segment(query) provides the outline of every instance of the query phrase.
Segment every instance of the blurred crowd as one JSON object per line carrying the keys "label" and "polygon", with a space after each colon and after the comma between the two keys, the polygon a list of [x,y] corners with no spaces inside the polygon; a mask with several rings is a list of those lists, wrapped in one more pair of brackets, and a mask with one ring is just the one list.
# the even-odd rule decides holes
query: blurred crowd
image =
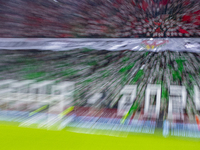
{"label": "blurred crowd", "polygon": [[198,37],[200,34],[200,0],[8,0],[6,1],[0,1],[0,37],[35,37],[39,38],[46,37],[74,37],[78,38],[83,37],[96,37],[111,38],[132,37],[136,38],[141,37]]}

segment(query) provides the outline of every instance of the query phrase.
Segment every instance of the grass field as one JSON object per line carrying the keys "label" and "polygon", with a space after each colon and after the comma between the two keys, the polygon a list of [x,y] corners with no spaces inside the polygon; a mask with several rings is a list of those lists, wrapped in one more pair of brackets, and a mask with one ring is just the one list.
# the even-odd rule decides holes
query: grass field
{"label": "grass field", "polygon": [[[128,84],[133,85],[138,85],[138,96],[136,100],[137,107],[133,107],[135,112],[137,110],[139,115],[142,112],[145,100],[145,89],[147,84],[161,84],[162,88],[161,103],[161,111],[163,115],[160,115],[160,120],[167,118],[167,109],[169,97],[169,84],[174,85],[185,86],[187,90],[187,107],[185,111],[190,116],[200,113],[195,108],[193,97],[193,86],[197,84],[200,87],[199,75],[200,71],[200,53],[195,54],[191,53],[178,53],[166,51],[166,52],[155,53],[126,51],[122,52],[116,52],[89,50],[80,50],[76,50],[63,52],[54,52],[44,51],[37,54],[30,52],[20,52],[6,51],[0,55],[0,79],[10,79],[21,80],[34,79],[37,81],[51,80],[62,81],[71,81],[76,82],[75,100],[79,101],[78,106],[88,106],[87,100],[95,93],[101,93],[107,96],[98,101],[98,109],[105,108],[116,108],[120,97],[120,92],[124,86]],[[118,149],[122,150],[131,149],[177,149],[196,149],[200,148],[199,140],[184,138],[176,138],[172,137],[164,138],[161,133],[152,135],[142,134],[130,134],[124,137],[120,137],[101,135],[76,133],[67,131],[50,131],[39,129],[22,128],[16,127],[16,124],[9,125],[0,123],[0,150],[36,150],[45,149],[61,150],[59,149],[74,150],[79,149],[83,150],[94,149],[92,150]],[[2,108],[6,107],[3,102]],[[100,116],[105,116],[106,113]],[[96,108],[97,105],[93,104]],[[110,111],[108,113],[114,113]]]}
{"label": "grass field", "polygon": [[127,149],[143,149],[141,150],[150,149],[174,149],[179,150],[192,149],[196,149],[200,148],[200,144],[198,140],[192,139],[184,139],[169,137],[171,138],[165,138],[161,136],[155,135],[152,136],[148,135],[129,135],[125,138],[121,137],[108,136],[102,135],[96,135],[76,133],[65,131],[50,131],[38,129],[21,128],[11,125],[0,124],[0,149],[3,150],[40,150],[40,149],[44,150],[48,149],[57,150],[86,150],[91,149],[95,150],[116,149],[124,150]]}

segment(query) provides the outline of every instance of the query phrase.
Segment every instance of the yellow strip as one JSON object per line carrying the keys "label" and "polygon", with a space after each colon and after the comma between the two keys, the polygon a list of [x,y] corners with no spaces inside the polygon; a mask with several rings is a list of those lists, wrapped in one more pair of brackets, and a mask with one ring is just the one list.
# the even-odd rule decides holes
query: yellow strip
{"label": "yellow strip", "polygon": [[64,117],[66,115],[72,111],[74,110],[74,106],[72,106],[68,108],[61,113],[59,115],[60,118]]}
{"label": "yellow strip", "polygon": [[121,123],[122,124],[123,124],[128,116],[129,113],[128,113],[122,118]]}
{"label": "yellow strip", "polygon": [[39,112],[47,108],[48,105],[46,105],[30,113],[29,116],[31,116],[37,113],[38,112]]}

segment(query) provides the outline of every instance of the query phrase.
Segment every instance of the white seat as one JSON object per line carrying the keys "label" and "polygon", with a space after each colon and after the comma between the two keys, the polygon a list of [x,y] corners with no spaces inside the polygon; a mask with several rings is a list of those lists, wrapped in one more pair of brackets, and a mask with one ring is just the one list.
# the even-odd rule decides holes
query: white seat
{"label": "white seat", "polygon": [[102,96],[102,93],[95,93],[93,96],[88,99],[87,103],[89,104],[93,104],[97,102]]}
{"label": "white seat", "polygon": [[25,98],[25,99],[29,98],[26,96],[28,95],[27,92],[28,94],[30,84],[34,83],[36,81],[32,80],[26,80],[22,81],[16,82],[12,84],[11,83],[10,89],[11,87],[11,93],[10,100],[20,100]]}
{"label": "white seat", "polygon": [[[119,93],[123,95],[121,99],[119,100],[118,105],[117,114],[118,116],[122,116],[124,115],[128,112],[132,105],[135,100],[136,96],[137,86],[135,85],[126,85],[121,91],[121,92]],[[127,101],[128,98],[128,103]]]}
{"label": "white seat", "polygon": [[15,82],[17,82],[17,80],[7,79],[9,80],[0,80],[0,89],[4,89],[9,87],[10,85],[11,84]]}
{"label": "white seat", "polygon": [[[43,82],[39,82],[34,84],[30,86],[30,91],[29,91],[30,93],[29,98],[30,100],[34,100],[35,98],[35,101],[44,101],[46,97],[47,98],[48,98],[48,94],[51,94],[51,88],[52,84],[56,81],[41,81]],[[50,91],[48,91],[48,88],[50,88]]]}
{"label": "white seat", "polygon": [[8,99],[10,95],[11,89],[1,89],[0,92],[0,101],[7,101],[7,99]]}
{"label": "white seat", "polygon": [[73,100],[74,84],[76,83],[72,82],[62,82],[56,85],[52,86],[52,96],[53,96],[52,98],[58,101],[66,100],[70,100],[70,97],[72,101]]}
{"label": "white seat", "polygon": [[[160,108],[161,92],[161,86],[160,84],[156,85],[158,84],[148,84],[145,92],[145,102],[144,113],[147,117],[148,116],[151,114],[153,115],[150,117],[157,117],[158,119],[160,112]],[[152,95],[156,95],[156,106],[154,106],[151,104],[150,103],[150,96]]]}

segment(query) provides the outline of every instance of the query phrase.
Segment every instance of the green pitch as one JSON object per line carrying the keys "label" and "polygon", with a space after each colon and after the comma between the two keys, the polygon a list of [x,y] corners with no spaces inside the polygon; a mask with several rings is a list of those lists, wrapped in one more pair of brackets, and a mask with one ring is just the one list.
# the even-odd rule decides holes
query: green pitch
{"label": "green pitch", "polygon": [[150,149],[165,149],[169,150],[172,149],[179,150],[199,149],[200,145],[199,141],[194,139],[181,139],[175,138],[169,137],[171,138],[165,138],[161,136],[156,135],[150,136],[152,135],[128,135],[128,137],[118,137],[101,135],[97,135],[74,133],[66,131],[50,131],[38,129],[22,128],[10,125],[4,125],[0,124],[0,148],[3,150],[51,150],[49,149],[56,150],[86,150],[90,149],[95,150],[103,150],[107,149],[112,150],[118,150],[116,149],[123,150],[134,150],[143,149],[141,150]]}

